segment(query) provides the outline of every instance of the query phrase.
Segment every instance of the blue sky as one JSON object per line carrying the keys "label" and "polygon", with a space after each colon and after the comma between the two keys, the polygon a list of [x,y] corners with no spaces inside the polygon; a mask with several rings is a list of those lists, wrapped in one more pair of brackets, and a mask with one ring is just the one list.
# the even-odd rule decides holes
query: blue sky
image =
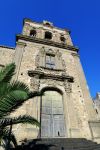
{"label": "blue sky", "polygon": [[53,22],[55,26],[57,26],[63,28],[67,28],[71,30],[71,34],[73,41],[74,45],[79,47],[80,49],[80,56],[83,67],[89,87],[92,97],[94,97],[96,93],[96,92],[100,91],[100,0],[0,0],[0,45],[12,46],[13,48],[15,45],[15,35],[19,33],[21,33],[22,30],[23,18],[29,18],[33,20],[34,21],[38,21],[42,22],[42,20],[47,20]]}

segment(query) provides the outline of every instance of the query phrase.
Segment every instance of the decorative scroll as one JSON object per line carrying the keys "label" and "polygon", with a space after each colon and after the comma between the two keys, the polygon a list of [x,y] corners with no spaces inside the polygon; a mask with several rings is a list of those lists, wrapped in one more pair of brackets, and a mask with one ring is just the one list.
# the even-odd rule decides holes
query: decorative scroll
{"label": "decorative scroll", "polygon": [[70,82],[66,81],[64,82],[65,90],[67,93],[71,93],[72,91],[72,87]]}

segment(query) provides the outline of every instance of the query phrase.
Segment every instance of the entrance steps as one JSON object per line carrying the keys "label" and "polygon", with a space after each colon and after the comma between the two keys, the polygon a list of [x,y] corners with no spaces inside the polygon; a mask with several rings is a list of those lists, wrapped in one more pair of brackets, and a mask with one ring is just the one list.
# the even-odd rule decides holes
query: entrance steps
{"label": "entrance steps", "polygon": [[98,144],[95,142],[88,140],[84,138],[44,138],[40,139],[30,140],[25,143],[24,142],[22,146],[17,146],[19,147],[15,150],[100,150],[100,144]]}

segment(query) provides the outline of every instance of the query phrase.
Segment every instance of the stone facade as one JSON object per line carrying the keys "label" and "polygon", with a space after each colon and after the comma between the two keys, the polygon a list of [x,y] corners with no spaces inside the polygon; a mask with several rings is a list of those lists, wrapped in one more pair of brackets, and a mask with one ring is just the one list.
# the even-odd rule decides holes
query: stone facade
{"label": "stone facade", "polygon": [[94,105],[94,106],[97,116],[98,119],[100,119],[100,92],[99,92],[95,95],[97,96],[93,99]]}
{"label": "stone facade", "polygon": [[0,62],[0,68],[4,67],[6,64],[7,66],[7,64],[12,62],[14,58],[15,48],[12,48],[4,46],[0,46],[0,57],[1,55]]}
{"label": "stone facade", "polygon": [[[97,121],[96,114],[86,81],[84,73],[80,62],[80,58],[78,52],[78,48],[74,46],[71,39],[69,30],[62,29],[54,27],[52,23],[45,21],[42,23],[37,23],[32,21],[28,19],[24,19],[22,34],[17,35],[16,40],[16,45],[15,50],[12,48],[0,47],[0,52],[1,56],[0,66],[2,66],[13,61],[16,63],[16,74],[14,78],[26,83],[32,91],[42,91],[45,96],[37,97],[31,99],[24,103],[22,107],[18,109],[15,113],[12,114],[13,116],[23,114],[27,114],[33,116],[41,122],[41,128],[39,129],[30,125],[18,125],[14,127],[14,131],[19,140],[20,141],[26,137],[31,139],[33,138],[44,137],[57,138],[61,137],[78,138],[84,138],[96,140],[93,136],[92,127]],[[99,132],[97,136],[100,141],[100,136]],[[50,91],[54,94],[50,96]],[[57,129],[55,133],[55,126]],[[47,132],[49,134],[44,134]],[[47,99],[47,101],[44,100]]]}

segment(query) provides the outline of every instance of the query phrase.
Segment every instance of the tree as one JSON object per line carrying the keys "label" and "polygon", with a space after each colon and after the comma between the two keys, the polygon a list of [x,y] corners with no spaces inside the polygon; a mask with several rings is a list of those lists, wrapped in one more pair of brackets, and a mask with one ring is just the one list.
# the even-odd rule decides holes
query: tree
{"label": "tree", "polygon": [[12,132],[12,125],[21,123],[25,124],[26,123],[38,126],[38,128],[40,124],[39,123],[36,119],[30,116],[25,115],[12,118],[11,116],[10,118],[10,114],[18,108],[27,100],[35,96],[39,96],[40,94],[36,92],[30,92],[30,91],[27,85],[21,82],[17,81],[13,81],[12,78],[15,72],[15,69],[16,67],[14,63],[12,63],[8,65],[0,70],[0,145],[2,141],[7,141],[9,146],[11,140],[16,147],[17,144],[16,139],[13,133]]}

